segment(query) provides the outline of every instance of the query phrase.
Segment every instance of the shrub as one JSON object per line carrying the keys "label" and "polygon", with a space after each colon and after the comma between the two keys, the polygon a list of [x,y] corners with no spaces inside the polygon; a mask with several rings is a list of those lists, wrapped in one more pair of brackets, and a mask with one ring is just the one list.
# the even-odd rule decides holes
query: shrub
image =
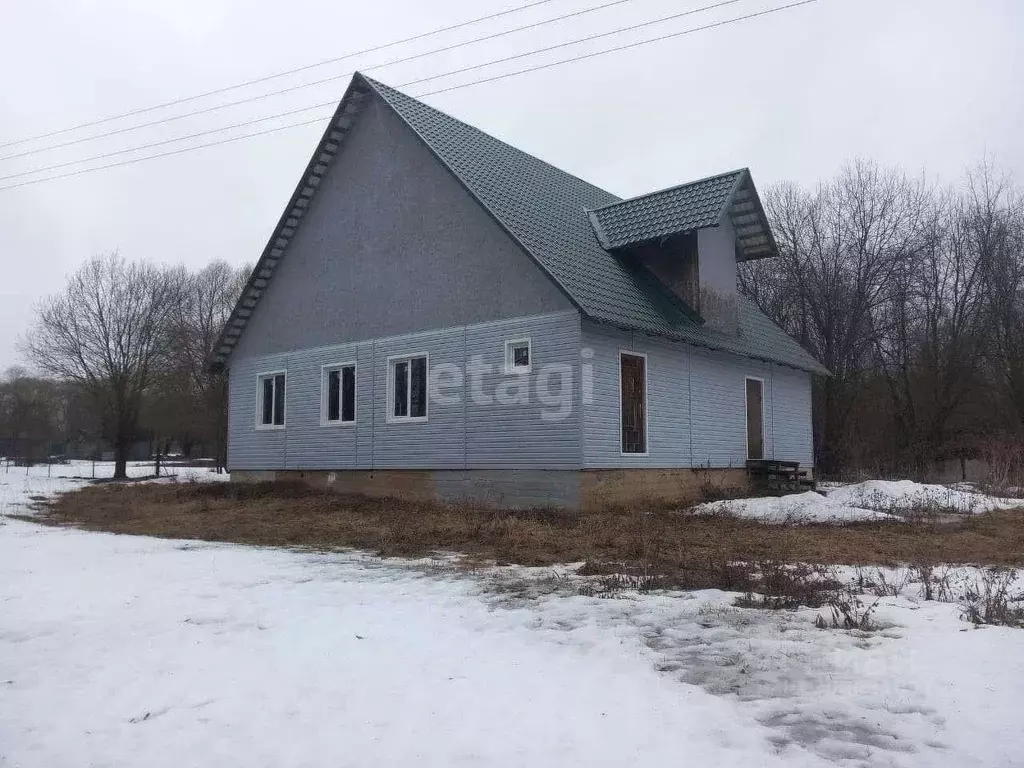
{"label": "shrub", "polygon": [[912,572],[908,569],[899,568],[894,570],[891,575],[887,576],[886,571],[882,569],[875,569],[874,577],[871,583],[873,593],[878,597],[885,597],[887,596],[896,597],[900,596],[905,588],[911,580]]}
{"label": "shrub", "polygon": [[791,565],[778,561],[767,560],[758,563],[756,580],[745,593],[733,602],[738,607],[778,610],[786,609],[793,610],[803,606],[814,608],[824,605],[841,586],[830,570],[821,566],[813,566],[801,563]]}
{"label": "shrub", "polygon": [[915,565],[914,570],[921,585],[920,590],[920,596],[926,601],[951,602],[952,594],[949,579],[949,567],[944,568],[941,572],[937,572],[934,566],[930,563]]}
{"label": "shrub", "polygon": [[968,586],[960,600],[962,610],[961,617],[977,625],[997,625],[1024,628],[1024,607],[1011,604],[1021,599],[1011,597],[1011,588],[1018,577],[1015,569],[993,567],[984,571],[980,581],[976,580],[973,584]]}
{"label": "shrub", "polygon": [[868,606],[853,589],[848,588],[843,590],[833,593],[828,602],[830,616],[827,620],[823,615],[819,614],[815,621],[815,626],[822,629],[833,629],[871,631],[877,629],[877,625],[873,622],[872,615],[881,598],[878,598]]}

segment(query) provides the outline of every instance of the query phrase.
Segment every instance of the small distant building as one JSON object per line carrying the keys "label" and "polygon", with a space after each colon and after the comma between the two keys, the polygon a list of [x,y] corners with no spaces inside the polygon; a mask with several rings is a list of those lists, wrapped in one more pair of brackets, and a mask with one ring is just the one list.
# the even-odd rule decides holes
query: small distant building
{"label": "small distant building", "polygon": [[230,369],[229,464],[234,479],[300,477],[344,490],[437,499],[467,498],[498,504],[585,507],[646,497],[681,498],[693,493],[700,468],[743,482],[747,459],[780,459],[812,468],[811,377],[826,370],[736,290],[737,262],[776,256],[776,247],[750,174],[744,168],[625,201],[372,79],[356,73],[292,195],[218,343],[213,366]]}

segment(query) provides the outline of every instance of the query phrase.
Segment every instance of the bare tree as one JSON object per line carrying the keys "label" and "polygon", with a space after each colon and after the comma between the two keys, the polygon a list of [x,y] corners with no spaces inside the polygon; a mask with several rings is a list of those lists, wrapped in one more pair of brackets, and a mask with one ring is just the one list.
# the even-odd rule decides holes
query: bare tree
{"label": "bare tree", "polygon": [[765,196],[782,257],[742,266],[740,286],[767,313],[832,369],[833,377],[815,382],[815,429],[819,468],[826,473],[849,467],[876,471],[928,473],[937,460],[980,456],[998,435],[1001,445],[1024,445],[1024,197],[1008,175],[999,174],[988,160],[969,172],[961,185],[943,190],[859,160],[845,168],[837,179],[808,192],[794,185],[779,185]]}
{"label": "bare tree", "polygon": [[878,310],[888,299],[895,281],[922,249],[922,223],[929,199],[929,188],[921,181],[913,181],[897,171],[885,171],[872,162],[857,160],[846,166],[835,180],[808,193],[791,184],[770,189],[765,201],[780,250],[780,258],[745,264],[740,273],[740,288],[822,362],[833,374],[817,385],[815,434],[819,466],[826,472],[833,472],[843,463],[844,439],[875,341],[874,324]]}
{"label": "bare tree", "polygon": [[935,196],[931,212],[923,218],[922,250],[893,276],[888,298],[876,315],[874,339],[878,370],[888,385],[897,425],[892,443],[903,458],[920,467],[939,457],[950,457],[964,449],[958,443],[966,430],[955,422],[967,414],[971,395],[980,385],[977,373],[987,347],[982,322],[985,308],[984,279],[987,257],[973,234],[973,208],[956,189]]}
{"label": "bare tree", "polygon": [[983,162],[968,175],[968,224],[973,245],[981,255],[985,271],[986,323],[988,346],[987,362],[994,384],[1000,391],[1001,398],[1016,416],[1018,431],[1024,431],[1024,196],[1008,176],[997,174],[989,162]]}
{"label": "bare tree", "polygon": [[24,354],[42,370],[57,377],[80,383],[90,394],[96,406],[105,415],[106,433],[115,447],[115,478],[126,478],[126,464],[131,443],[136,437],[142,397],[166,351],[169,339],[168,323],[179,294],[166,269],[138,262],[127,262],[117,253],[91,259],[70,277],[63,291],[44,300],[37,306],[34,324],[21,343]]}
{"label": "bare tree", "polygon": [[186,299],[180,304],[176,318],[176,338],[175,351],[181,370],[187,381],[195,411],[195,434],[213,443],[219,468],[224,465],[226,458],[227,404],[227,378],[225,373],[211,374],[208,369],[208,364],[221,330],[227,321],[251,271],[249,264],[236,268],[223,261],[216,261],[189,277]]}

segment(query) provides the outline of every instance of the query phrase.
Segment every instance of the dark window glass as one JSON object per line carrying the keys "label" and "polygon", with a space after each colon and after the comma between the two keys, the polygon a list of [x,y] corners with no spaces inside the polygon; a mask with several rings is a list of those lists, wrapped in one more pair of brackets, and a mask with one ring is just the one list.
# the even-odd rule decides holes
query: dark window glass
{"label": "dark window glass", "polygon": [[328,370],[327,393],[327,421],[337,421],[340,417],[340,393],[341,389],[340,374],[339,370]]}
{"label": "dark window glass", "polygon": [[342,379],[341,384],[341,420],[344,422],[350,422],[355,421],[355,368],[350,366],[342,369],[341,372]]}
{"label": "dark window glass", "polygon": [[645,358],[631,355],[620,355],[620,366],[621,449],[623,453],[646,453],[646,413]]}
{"label": "dark window glass", "polygon": [[512,351],[513,363],[513,367],[528,367],[530,364],[530,352],[529,345],[525,343],[514,345]]}
{"label": "dark window glass", "polygon": [[267,377],[262,380],[261,422],[263,425],[269,425],[273,423],[273,377]]}
{"label": "dark window glass", "polygon": [[427,361],[425,357],[418,357],[411,360],[411,386],[410,397],[411,403],[409,415],[413,417],[426,417],[427,399]]}
{"label": "dark window glass", "polygon": [[285,374],[279,374],[274,377],[273,396],[274,409],[273,420],[274,425],[283,425],[285,422]]}
{"label": "dark window glass", "polygon": [[747,425],[748,459],[761,461],[764,457],[763,391],[763,382],[755,379],[746,379],[746,403]]}
{"label": "dark window glass", "polygon": [[393,401],[393,416],[398,417],[409,416],[409,394],[408,379],[409,365],[408,361],[403,361],[394,363]]}

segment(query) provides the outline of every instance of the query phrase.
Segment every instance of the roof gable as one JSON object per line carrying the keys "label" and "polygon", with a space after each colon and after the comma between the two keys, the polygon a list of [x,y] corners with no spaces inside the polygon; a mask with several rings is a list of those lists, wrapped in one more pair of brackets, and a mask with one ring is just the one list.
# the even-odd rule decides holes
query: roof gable
{"label": "roof gable", "polygon": [[770,227],[747,168],[734,171],[614,203],[590,212],[591,223],[601,245],[608,250],[630,248],[677,234],[718,226],[728,217],[737,235],[739,257],[743,260],[775,256],[777,251]]}
{"label": "roof gable", "polygon": [[[621,199],[379,82],[356,73],[255,270],[216,347],[213,364],[223,366],[272,274],[322,177],[368,97],[377,96],[389,105],[501,226],[523,248],[588,319],[818,372],[825,369],[750,304],[741,299],[740,336],[734,337],[701,327],[679,302],[668,299],[665,289],[630,257],[605,248],[596,235],[588,212],[616,206]],[[740,170],[741,180],[749,180],[749,173]],[[765,332],[765,323],[778,333]]]}
{"label": "roof gable", "polygon": [[631,247],[669,236],[699,229],[717,226],[725,214],[727,205],[744,171],[734,171],[729,173],[621,201],[590,211],[590,217],[596,234],[603,247],[609,250]]}

